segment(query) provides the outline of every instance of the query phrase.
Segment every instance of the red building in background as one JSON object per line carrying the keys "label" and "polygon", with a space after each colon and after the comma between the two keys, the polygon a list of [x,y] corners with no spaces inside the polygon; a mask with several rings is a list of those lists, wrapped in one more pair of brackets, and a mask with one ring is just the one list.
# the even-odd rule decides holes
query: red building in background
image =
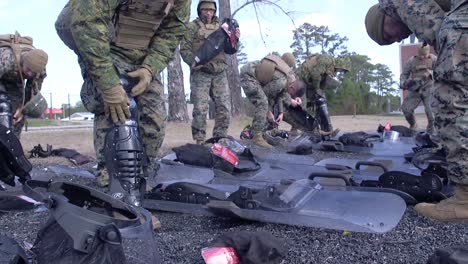
{"label": "red building in background", "polygon": [[57,114],[62,115],[63,113],[63,109],[61,108],[48,108],[44,111],[44,115],[49,115],[49,119],[51,120],[52,119],[57,119]]}

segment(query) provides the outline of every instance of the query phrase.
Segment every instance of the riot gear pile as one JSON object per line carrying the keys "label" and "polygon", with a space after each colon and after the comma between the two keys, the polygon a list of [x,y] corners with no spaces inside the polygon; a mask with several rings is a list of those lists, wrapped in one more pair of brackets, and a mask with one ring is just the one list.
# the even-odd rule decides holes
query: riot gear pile
{"label": "riot gear pile", "polygon": [[[23,187],[23,192],[45,206],[49,209],[51,215],[48,221],[39,231],[31,251],[36,264],[51,263],[103,264],[150,263],[159,263],[159,258],[153,237],[151,213],[141,208],[133,207],[106,194],[82,185],[66,182],[60,182],[28,180]],[[140,254],[129,251],[135,247],[146,253]]]}

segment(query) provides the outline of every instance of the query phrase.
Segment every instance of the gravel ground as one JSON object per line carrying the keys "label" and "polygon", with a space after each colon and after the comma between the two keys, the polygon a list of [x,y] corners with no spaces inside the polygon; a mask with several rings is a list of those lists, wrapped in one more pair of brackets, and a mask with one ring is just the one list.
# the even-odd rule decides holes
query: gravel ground
{"label": "gravel ground", "polygon": [[[467,225],[461,224],[448,224],[430,220],[419,215],[410,206],[399,224],[393,231],[383,234],[349,233],[340,231],[243,221],[220,218],[185,215],[173,213],[156,212],[163,227],[157,231],[157,242],[160,255],[165,263],[204,263],[201,257],[200,251],[205,244],[224,232],[237,231],[266,231],[283,240],[288,248],[288,254],[281,263],[426,263],[426,259],[433,253],[436,248],[458,245],[468,244]],[[30,212],[22,212],[8,213],[0,215],[0,233],[12,237],[19,242],[33,244],[36,233],[47,219],[48,212]],[[71,176],[61,175],[55,178],[87,185],[96,188],[94,179]],[[329,157],[348,157],[356,158],[356,155],[342,153],[338,154],[323,153],[318,151],[311,155],[316,161]],[[33,159],[36,170],[51,164],[40,159]],[[92,163],[81,168],[91,170]],[[57,157],[53,162],[60,163],[65,163]]]}

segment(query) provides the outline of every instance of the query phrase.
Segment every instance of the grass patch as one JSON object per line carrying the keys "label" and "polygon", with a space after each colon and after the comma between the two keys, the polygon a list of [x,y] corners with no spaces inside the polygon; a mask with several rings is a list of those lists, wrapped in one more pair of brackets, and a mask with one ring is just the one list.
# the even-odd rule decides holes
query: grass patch
{"label": "grass patch", "polygon": [[92,122],[79,122],[65,121],[57,120],[41,119],[37,119],[29,118],[27,119],[28,125],[28,127],[35,127],[54,126],[74,125],[91,124],[92,126]]}

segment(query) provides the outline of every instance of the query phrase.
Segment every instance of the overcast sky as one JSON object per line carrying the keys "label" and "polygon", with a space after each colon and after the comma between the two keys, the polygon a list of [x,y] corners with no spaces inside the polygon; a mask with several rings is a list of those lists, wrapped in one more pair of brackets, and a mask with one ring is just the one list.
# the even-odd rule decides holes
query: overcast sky
{"label": "overcast sky", "polygon": [[[23,35],[33,36],[35,47],[43,49],[49,54],[49,62],[47,68],[48,76],[43,85],[43,93],[49,102],[51,91],[53,95],[53,107],[60,107],[62,103],[67,103],[67,98],[69,94],[73,105],[80,100],[79,95],[82,82],[80,71],[75,54],[62,43],[55,31],[54,24],[57,17],[67,0],[0,0],[0,34],[12,33],[16,30]],[[364,25],[364,17],[369,7],[375,4],[378,0],[360,0],[356,1],[340,0],[317,1],[311,0],[281,0],[280,3],[284,10],[293,12],[292,16],[297,27],[306,22],[317,26],[324,25],[329,27],[333,33],[338,33],[349,38],[347,45],[349,51],[369,56],[373,63],[382,63],[388,65],[396,77],[400,75],[399,54],[398,44],[382,47],[374,43],[367,35]],[[241,10],[235,17],[240,25],[242,41],[249,60],[258,60],[270,52],[275,51],[280,53],[291,51],[289,47],[293,41],[292,36],[293,22],[277,8],[267,5],[259,5],[257,11],[260,22],[260,27],[258,22],[252,4]],[[188,68],[184,65],[185,90],[189,94],[188,77]],[[196,5],[199,0],[192,0],[192,19],[196,17]],[[234,11],[244,0],[232,0],[231,4]]]}

